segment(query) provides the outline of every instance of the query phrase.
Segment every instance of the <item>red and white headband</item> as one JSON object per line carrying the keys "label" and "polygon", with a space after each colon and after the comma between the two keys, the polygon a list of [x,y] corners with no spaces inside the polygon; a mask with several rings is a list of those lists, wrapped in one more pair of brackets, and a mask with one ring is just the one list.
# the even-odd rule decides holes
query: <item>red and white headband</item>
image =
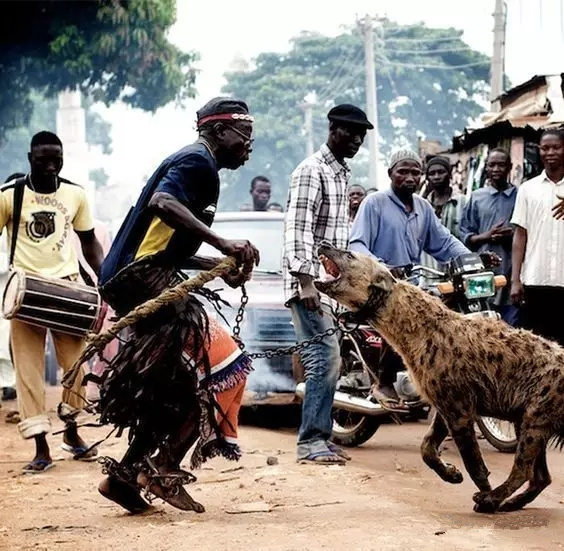
{"label": "red and white headband", "polygon": [[197,121],[197,126],[199,127],[206,123],[206,122],[220,120],[230,120],[243,121],[254,122],[254,117],[248,114],[232,113],[224,113],[222,114],[216,114],[205,116]]}

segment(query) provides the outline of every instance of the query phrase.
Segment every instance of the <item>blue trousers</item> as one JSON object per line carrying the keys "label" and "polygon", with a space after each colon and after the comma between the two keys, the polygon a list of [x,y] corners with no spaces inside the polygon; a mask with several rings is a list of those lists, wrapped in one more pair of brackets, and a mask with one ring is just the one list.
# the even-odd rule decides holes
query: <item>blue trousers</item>
{"label": "blue trousers", "polygon": [[[300,358],[304,367],[306,388],[302,408],[302,419],[298,437],[298,456],[306,456],[313,452],[318,451],[320,445],[325,446],[331,435],[332,429],[332,418],[331,413],[333,400],[340,369],[340,353],[338,336],[335,334],[305,348],[300,351]],[[334,320],[328,307],[323,306],[322,312],[307,310],[302,302],[296,300],[289,304],[297,340],[301,342],[321,333],[334,326]]]}

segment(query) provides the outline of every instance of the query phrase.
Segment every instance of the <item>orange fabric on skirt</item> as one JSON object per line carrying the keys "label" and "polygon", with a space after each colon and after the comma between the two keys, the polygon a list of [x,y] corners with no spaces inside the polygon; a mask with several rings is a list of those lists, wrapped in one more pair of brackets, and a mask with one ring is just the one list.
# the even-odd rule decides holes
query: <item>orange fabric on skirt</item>
{"label": "orange fabric on skirt", "polygon": [[[219,407],[216,413],[216,418],[221,432],[227,443],[236,444],[238,424],[238,415],[242,401],[248,373],[252,370],[250,361],[243,353],[226,328],[213,318],[209,318],[209,341],[205,344],[210,366],[210,373],[206,375],[204,367],[200,365],[198,369],[198,376],[200,385],[213,391],[217,403]],[[190,349],[189,343],[184,350],[186,355]],[[210,435],[210,440],[214,439],[216,435]]]}

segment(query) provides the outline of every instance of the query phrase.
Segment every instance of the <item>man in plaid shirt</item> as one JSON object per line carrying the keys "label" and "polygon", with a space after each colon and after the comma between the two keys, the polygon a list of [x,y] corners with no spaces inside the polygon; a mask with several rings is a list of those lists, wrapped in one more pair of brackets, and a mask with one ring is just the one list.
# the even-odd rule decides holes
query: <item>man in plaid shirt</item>
{"label": "man in plaid shirt", "polygon": [[[292,174],[286,210],[283,271],[286,305],[290,308],[297,341],[302,342],[334,326],[329,297],[321,297],[312,282],[318,276],[320,264],[317,255],[317,248],[324,240],[340,248],[348,248],[349,223],[347,186],[350,175],[345,159],[354,157],[363,143],[367,130],[374,128],[362,110],[352,105],[341,104],[328,111],[329,133],[327,141],[317,152],[300,163]],[[305,370],[306,388],[302,409],[302,420],[299,432],[297,455],[298,461],[331,464],[344,464],[349,457],[341,449],[330,442],[332,427],[331,410],[340,367],[340,355],[338,339],[333,335],[300,351],[300,358]]]}

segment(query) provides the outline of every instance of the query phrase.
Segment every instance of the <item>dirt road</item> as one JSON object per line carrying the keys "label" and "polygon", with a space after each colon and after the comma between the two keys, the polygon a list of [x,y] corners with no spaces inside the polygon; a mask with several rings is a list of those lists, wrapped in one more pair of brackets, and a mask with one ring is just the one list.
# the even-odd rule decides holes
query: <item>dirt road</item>
{"label": "dirt road", "polygon": [[[350,451],[354,460],[344,467],[303,466],[294,463],[295,428],[276,430],[244,426],[241,436],[245,457],[237,464],[215,459],[197,474],[198,482],[189,489],[194,497],[206,506],[205,514],[184,513],[158,501],[149,513],[139,517],[130,516],[99,495],[96,486],[101,477],[99,464],[75,462],[58,449],[60,436],[51,437],[57,467],[41,475],[21,475],[20,468],[31,456],[30,444],[19,439],[15,425],[4,424],[4,415],[9,403],[0,412],[0,550],[124,550],[281,550],[349,549],[354,550],[465,550],[488,549],[518,550],[553,550],[564,548],[564,455],[551,451],[548,459],[554,482],[530,507],[520,512],[495,515],[479,515],[472,512],[473,485],[467,480],[460,486],[446,485],[421,463],[418,447],[427,424],[384,425],[364,447]],[[502,482],[509,470],[511,457],[494,451],[484,442],[483,447],[494,483]],[[111,439],[103,445],[101,453],[119,457],[124,448],[124,440]],[[460,460],[451,442],[443,455],[460,466]],[[106,429],[83,429],[90,440],[105,434]],[[277,458],[278,464],[267,465],[267,457]],[[51,389],[50,404],[57,402]]]}

